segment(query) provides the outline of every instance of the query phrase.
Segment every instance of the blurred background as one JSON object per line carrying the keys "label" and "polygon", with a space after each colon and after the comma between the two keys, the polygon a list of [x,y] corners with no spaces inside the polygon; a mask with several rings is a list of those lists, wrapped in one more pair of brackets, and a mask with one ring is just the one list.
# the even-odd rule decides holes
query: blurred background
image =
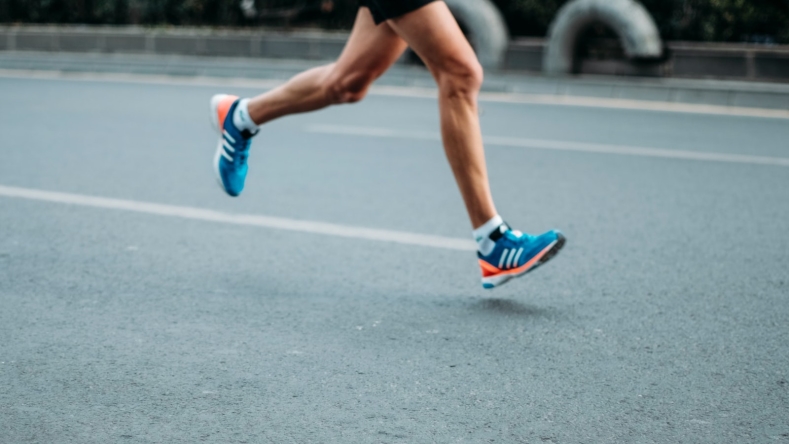
{"label": "blurred background", "polygon": [[[450,6],[487,67],[530,72],[735,79],[785,82],[789,80],[789,51],[783,45],[789,44],[789,0],[659,0],[599,2],[568,2],[564,0],[450,0]],[[266,30],[270,32],[290,32],[308,30],[347,31],[352,25],[357,7],[357,0],[249,0],[229,1],[207,0],[1,0],[0,5],[0,23],[29,30],[31,25],[110,25],[156,32],[187,30],[191,32],[238,33]],[[5,46],[0,41],[0,49],[120,52],[151,52],[151,48],[141,48],[106,45],[39,45],[11,47],[7,36]],[[153,48],[154,53],[181,53],[187,55],[217,55],[281,57],[271,53],[239,54],[237,50],[224,53],[196,43],[192,49]],[[627,46],[635,40],[651,40],[652,49]],[[558,55],[549,52],[570,52],[568,61],[553,63]],[[301,54],[297,58],[316,58],[314,54]],[[569,19],[560,24],[561,10]],[[418,62],[412,54],[405,61]]]}
{"label": "blurred background", "polygon": [[[263,24],[280,27],[318,27],[332,29],[348,29],[352,24],[358,2],[354,0],[254,0],[254,7],[262,13],[257,17],[249,17],[242,8],[242,3],[222,0],[3,0],[0,4],[0,21],[7,23],[35,23],[141,25],[166,25],[251,27]],[[789,43],[789,3],[785,0],[642,0],[643,5],[653,17],[663,38],[669,40],[718,42]],[[559,9],[568,0],[492,0],[504,16],[512,37],[545,37],[549,25]]]}

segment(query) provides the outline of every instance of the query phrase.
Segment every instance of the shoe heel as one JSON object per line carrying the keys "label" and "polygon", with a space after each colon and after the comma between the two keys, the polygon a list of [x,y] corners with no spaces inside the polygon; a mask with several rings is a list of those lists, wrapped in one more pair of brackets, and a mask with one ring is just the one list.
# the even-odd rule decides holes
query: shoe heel
{"label": "shoe heel", "polygon": [[217,94],[211,97],[210,104],[210,121],[213,127],[217,133],[221,135],[221,129],[220,124],[218,120],[219,115],[218,108],[220,104],[228,95],[224,94]]}

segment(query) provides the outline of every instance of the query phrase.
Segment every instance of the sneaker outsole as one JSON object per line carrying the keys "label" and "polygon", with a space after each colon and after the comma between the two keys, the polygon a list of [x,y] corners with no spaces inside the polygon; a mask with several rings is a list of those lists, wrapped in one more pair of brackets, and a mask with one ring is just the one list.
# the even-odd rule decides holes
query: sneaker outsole
{"label": "sneaker outsole", "polygon": [[551,259],[556,256],[566,243],[566,238],[561,232],[557,232],[557,241],[555,245],[540,259],[536,265],[526,272],[533,270],[539,266],[547,262]]}

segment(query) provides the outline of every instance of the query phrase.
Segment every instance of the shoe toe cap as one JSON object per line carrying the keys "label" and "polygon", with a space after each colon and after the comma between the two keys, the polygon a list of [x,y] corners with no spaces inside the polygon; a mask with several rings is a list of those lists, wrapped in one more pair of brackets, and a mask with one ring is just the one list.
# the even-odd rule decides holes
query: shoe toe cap
{"label": "shoe toe cap", "polygon": [[243,190],[244,186],[244,180],[239,178],[230,176],[230,177],[223,178],[223,182],[225,190],[230,196],[235,197],[239,196]]}
{"label": "shoe toe cap", "polygon": [[236,197],[243,191],[245,182],[246,173],[245,169],[242,171],[232,168],[232,165],[220,161],[219,170],[219,174],[222,187],[229,196]]}

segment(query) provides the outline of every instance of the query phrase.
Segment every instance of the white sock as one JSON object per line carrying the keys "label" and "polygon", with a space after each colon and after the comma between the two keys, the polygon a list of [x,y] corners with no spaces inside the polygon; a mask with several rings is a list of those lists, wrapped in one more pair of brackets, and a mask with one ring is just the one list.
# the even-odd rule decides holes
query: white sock
{"label": "white sock", "polygon": [[498,214],[479,227],[473,230],[473,236],[478,245],[479,252],[484,256],[489,255],[493,250],[495,246],[495,242],[490,239],[490,234],[501,226],[504,222],[502,218]]}
{"label": "white sock", "polygon": [[245,98],[240,101],[233,115],[233,125],[240,131],[248,130],[251,133],[256,133],[259,128],[250,117],[248,110],[248,105],[249,99]]}

